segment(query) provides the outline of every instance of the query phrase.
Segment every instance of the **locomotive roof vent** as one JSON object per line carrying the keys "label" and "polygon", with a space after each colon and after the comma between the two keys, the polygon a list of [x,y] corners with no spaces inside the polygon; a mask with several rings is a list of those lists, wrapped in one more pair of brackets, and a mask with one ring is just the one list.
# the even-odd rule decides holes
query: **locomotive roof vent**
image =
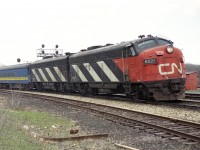
{"label": "locomotive roof vent", "polygon": [[115,44],[108,43],[104,46],[110,46]]}
{"label": "locomotive roof vent", "polygon": [[82,49],[79,51],[83,52],[87,50],[86,49]]}
{"label": "locomotive roof vent", "polygon": [[139,35],[139,36],[137,37],[141,39],[145,37],[145,35]]}
{"label": "locomotive roof vent", "polygon": [[53,58],[53,56],[47,56],[43,57],[43,59],[46,59]]}
{"label": "locomotive roof vent", "polygon": [[67,55],[65,56],[70,55],[75,53],[66,52],[65,55]]}
{"label": "locomotive roof vent", "polygon": [[87,48],[87,50],[91,50],[103,47],[102,45],[97,45],[95,46],[91,46]]}

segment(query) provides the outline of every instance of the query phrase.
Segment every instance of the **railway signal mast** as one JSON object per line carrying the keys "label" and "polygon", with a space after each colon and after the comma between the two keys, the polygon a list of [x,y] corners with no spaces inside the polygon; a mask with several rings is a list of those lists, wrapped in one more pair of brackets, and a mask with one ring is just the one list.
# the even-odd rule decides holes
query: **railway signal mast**
{"label": "railway signal mast", "polygon": [[42,43],[41,48],[37,49],[37,57],[42,57],[44,59],[55,57],[58,57],[63,55],[63,49],[58,49],[59,46],[57,45],[55,45],[55,48],[51,49],[45,49],[45,45],[43,44]]}

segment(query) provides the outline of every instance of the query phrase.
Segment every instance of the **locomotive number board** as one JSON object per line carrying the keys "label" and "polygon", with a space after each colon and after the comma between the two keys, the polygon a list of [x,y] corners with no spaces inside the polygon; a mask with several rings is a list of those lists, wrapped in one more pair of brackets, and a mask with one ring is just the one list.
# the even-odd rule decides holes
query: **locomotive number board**
{"label": "locomotive number board", "polygon": [[153,58],[149,59],[144,59],[144,64],[157,64],[157,62],[156,58]]}

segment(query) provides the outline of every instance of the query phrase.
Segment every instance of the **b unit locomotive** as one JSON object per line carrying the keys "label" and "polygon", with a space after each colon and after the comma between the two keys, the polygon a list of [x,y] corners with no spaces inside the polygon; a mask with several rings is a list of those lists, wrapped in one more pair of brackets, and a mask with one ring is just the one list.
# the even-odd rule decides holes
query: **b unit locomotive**
{"label": "b unit locomotive", "polygon": [[32,83],[32,88],[39,90],[49,90],[64,91],[66,88],[67,83],[69,80],[69,63],[68,65],[69,60],[69,56],[61,56],[59,57],[46,59],[33,62],[30,66],[31,73],[32,73],[31,77]]}
{"label": "b unit locomotive", "polygon": [[[74,92],[78,92],[84,94],[96,94],[100,93],[117,94],[125,94],[129,97],[136,99],[172,100],[175,100],[180,98],[184,98],[185,93],[184,89],[185,83],[185,76],[183,55],[180,49],[173,47],[173,42],[160,37],[147,36],[147,37],[140,36],[140,38],[136,40],[121,43],[113,45],[114,44],[107,44],[103,46],[92,46],[77,53],[55,58],[51,58],[38,61],[31,63],[29,67],[31,80],[28,84],[30,89],[34,88],[39,90],[52,89],[59,91]],[[6,84],[2,82],[0,77],[0,84]]]}

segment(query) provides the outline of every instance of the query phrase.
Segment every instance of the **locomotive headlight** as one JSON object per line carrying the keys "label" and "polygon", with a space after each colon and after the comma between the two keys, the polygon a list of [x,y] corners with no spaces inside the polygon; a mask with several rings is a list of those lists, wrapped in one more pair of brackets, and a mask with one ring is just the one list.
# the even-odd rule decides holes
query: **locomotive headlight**
{"label": "locomotive headlight", "polygon": [[172,45],[168,45],[167,48],[167,52],[169,53],[173,53],[174,50]]}

